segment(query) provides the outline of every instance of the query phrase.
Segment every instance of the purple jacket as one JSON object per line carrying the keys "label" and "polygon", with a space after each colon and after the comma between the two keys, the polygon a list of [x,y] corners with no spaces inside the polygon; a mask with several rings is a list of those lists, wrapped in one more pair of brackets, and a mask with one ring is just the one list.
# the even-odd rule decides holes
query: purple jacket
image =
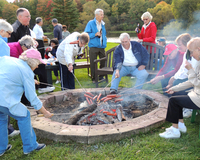
{"label": "purple jacket", "polygon": [[22,48],[19,42],[10,42],[12,43],[8,43],[8,45],[10,48],[10,56],[13,57],[20,58],[18,57],[22,54],[20,53],[24,53],[23,52]]}

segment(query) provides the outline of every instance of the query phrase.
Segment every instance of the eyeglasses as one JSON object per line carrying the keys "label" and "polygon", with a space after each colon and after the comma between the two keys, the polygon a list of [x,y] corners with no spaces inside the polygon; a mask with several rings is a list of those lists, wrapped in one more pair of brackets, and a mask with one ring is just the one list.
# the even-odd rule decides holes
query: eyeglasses
{"label": "eyeglasses", "polygon": [[12,33],[11,33],[7,31],[6,32],[11,36]]}
{"label": "eyeglasses", "polygon": [[143,19],[143,21],[147,21],[149,19]]}
{"label": "eyeglasses", "polygon": [[25,16],[23,17],[30,18],[31,18],[31,14],[30,16]]}
{"label": "eyeglasses", "polygon": [[33,46],[30,45],[22,44],[28,49],[29,49]]}

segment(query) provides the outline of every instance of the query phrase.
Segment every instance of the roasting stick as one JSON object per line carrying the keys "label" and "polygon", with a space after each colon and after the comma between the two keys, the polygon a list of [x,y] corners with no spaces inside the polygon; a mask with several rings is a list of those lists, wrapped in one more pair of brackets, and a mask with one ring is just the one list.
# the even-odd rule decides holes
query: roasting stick
{"label": "roasting stick", "polygon": [[44,84],[46,85],[55,87],[68,90],[68,88],[61,87],[50,84],[41,82],[39,83]]}
{"label": "roasting stick", "polygon": [[106,89],[108,85],[112,83],[117,77],[115,75],[115,78],[110,82],[106,85],[107,86],[103,88],[102,92]]}
{"label": "roasting stick", "polygon": [[127,91],[135,88],[145,84],[152,83],[149,81],[144,83],[133,87],[125,90],[118,93],[119,94],[123,93]]}
{"label": "roasting stick", "polygon": [[80,86],[83,90],[85,92],[87,92],[85,88],[82,87],[82,86],[76,77],[73,72],[71,72],[73,75],[75,79],[76,79]]}

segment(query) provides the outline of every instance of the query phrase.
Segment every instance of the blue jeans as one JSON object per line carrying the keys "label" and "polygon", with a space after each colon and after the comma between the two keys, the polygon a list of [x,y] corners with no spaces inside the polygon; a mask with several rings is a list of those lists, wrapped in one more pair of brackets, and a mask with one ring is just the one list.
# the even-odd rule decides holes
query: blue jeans
{"label": "blue jeans", "polygon": [[34,150],[38,147],[38,144],[36,140],[36,136],[31,124],[30,113],[27,109],[27,115],[28,116],[24,117],[15,116],[10,113],[8,108],[0,106],[0,137],[1,135],[0,142],[0,153],[2,153],[6,150],[8,143],[8,122],[8,115],[12,117],[17,120],[18,126],[20,131],[21,137],[23,144],[23,151],[24,153],[28,153]]}
{"label": "blue jeans", "polygon": [[[122,67],[120,71],[119,70],[120,77],[115,79],[111,84],[111,88],[109,89],[113,89],[118,90],[118,86],[120,82],[122,77],[127,75],[130,74],[131,74],[131,75],[136,77],[136,82],[135,86],[138,86],[137,89],[140,89],[144,86],[141,84],[145,83],[146,80],[148,76],[148,72],[144,69],[139,71],[138,68],[130,66],[131,67],[123,66]],[[112,79],[112,81],[115,77],[116,69],[113,74]],[[141,85],[139,86],[137,85]]]}

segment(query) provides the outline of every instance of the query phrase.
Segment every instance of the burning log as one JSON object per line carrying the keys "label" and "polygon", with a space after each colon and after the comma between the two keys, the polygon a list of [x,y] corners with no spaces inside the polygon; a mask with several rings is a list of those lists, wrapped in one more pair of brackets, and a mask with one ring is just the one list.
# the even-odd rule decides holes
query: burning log
{"label": "burning log", "polygon": [[65,124],[74,125],[75,125],[79,119],[83,116],[88,114],[89,113],[93,112],[97,107],[97,105],[95,104],[93,104],[89,106],[85,109],[79,113],[73,116],[65,122],[67,123]]}

